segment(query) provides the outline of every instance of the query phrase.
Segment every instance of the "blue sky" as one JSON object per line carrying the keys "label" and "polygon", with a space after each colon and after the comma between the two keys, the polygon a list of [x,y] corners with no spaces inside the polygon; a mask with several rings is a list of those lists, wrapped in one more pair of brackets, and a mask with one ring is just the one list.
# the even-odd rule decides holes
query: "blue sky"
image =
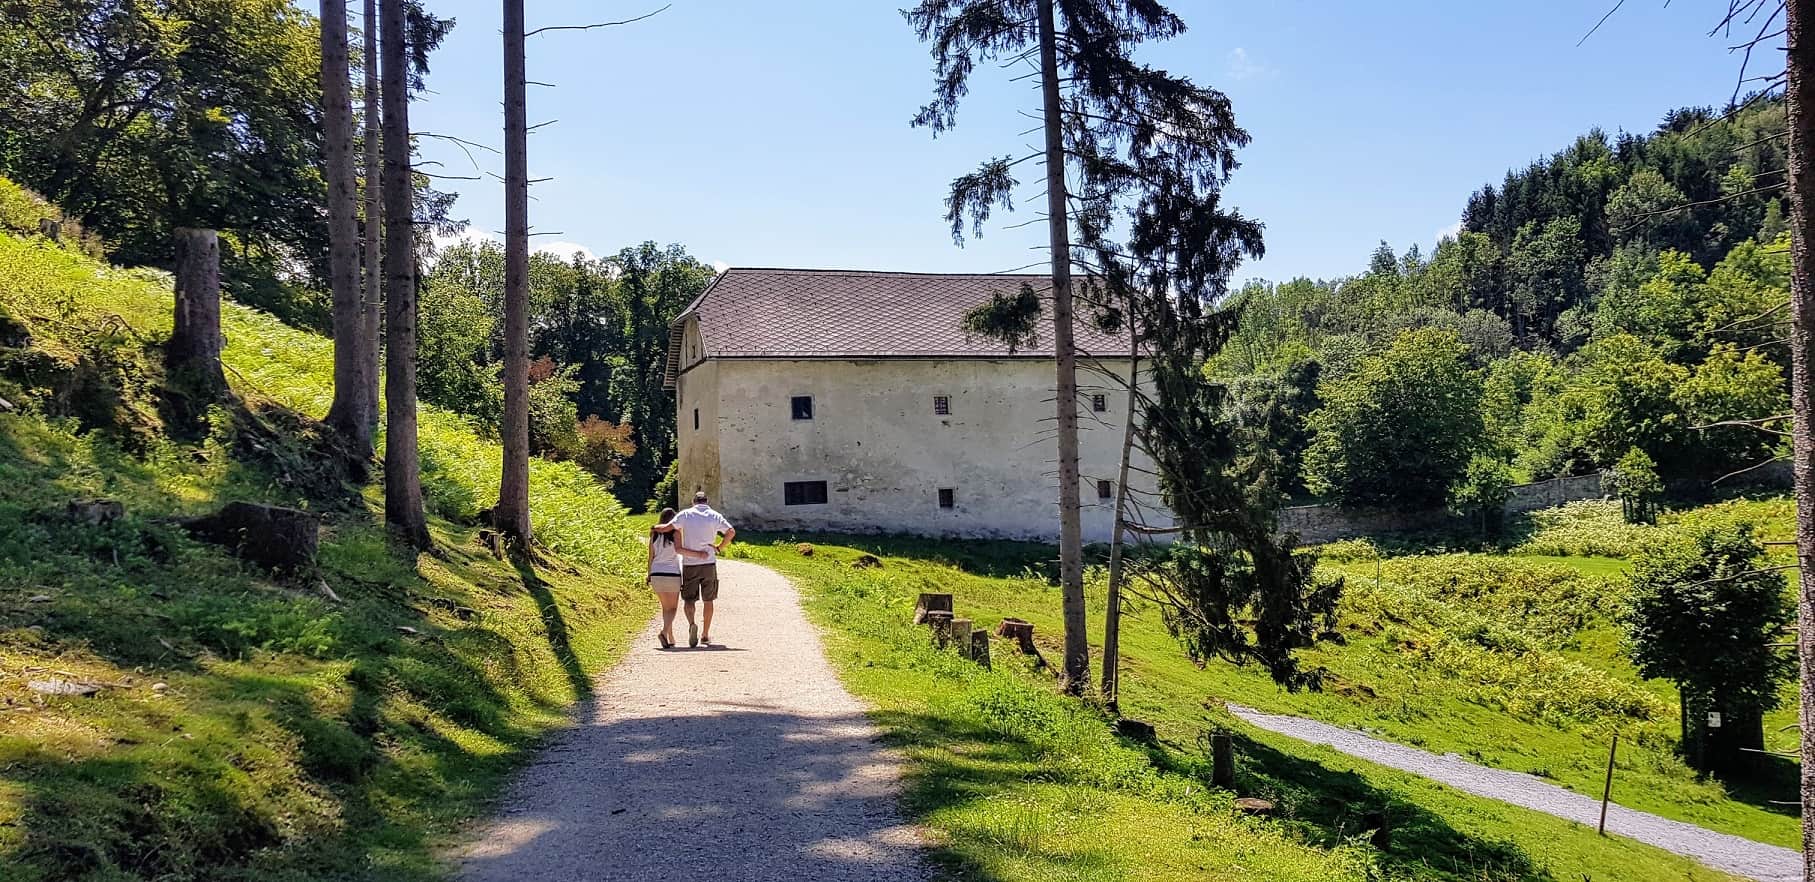
{"label": "blue sky", "polygon": [[[701,260],[722,265],[993,272],[1039,261],[1043,227],[1003,228],[1033,218],[1030,209],[1007,215],[960,249],[940,218],[946,184],[987,156],[1024,153],[1038,95],[997,68],[980,68],[955,130],[936,139],[906,122],[930,94],[931,58],[896,10],[908,0],[676,0],[660,15],[627,27],[539,35],[529,41],[529,78],[557,85],[530,89],[530,121],[560,120],[530,135],[530,174],[554,179],[535,188],[530,217],[541,247],[609,252],[643,240],[682,243]],[[1385,2],[1176,0],[1171,6],[1191,28],[1182,38],[1150,46],[1143,58],[1225,91],[1253,139],[1229,188],[1229,202],[1266,224],[1267,257],[1244,267],[1237,278],[1331,277],[1357,271],[1379,240],[1429,247],[1457,218],[1469,191],[1561,146],[1589,127],[1646,132],[1674,105],[1723,103],[1733,90],[1738,61],[1709,30],[1718,16],[1710,3],[1629,2],[1580,48],[1576,44],[1613,0],[1522,0]],[[499,3],[470,0],[430,0],[430,6],[459,24],[432,62],[431,93],[413,107],[412,128],[501,145]],[[588,23],[643,14],[666,0],[529,2],[529,26]],[[502,229],[502,186],[490,180],[442,182],[461,195],[455,211],[479,232]],[[469,161],[453,146],[428,140],[423,151],[453,174],[472,173]],[[477,153],[486,171],[501,171],[499,157]]]}

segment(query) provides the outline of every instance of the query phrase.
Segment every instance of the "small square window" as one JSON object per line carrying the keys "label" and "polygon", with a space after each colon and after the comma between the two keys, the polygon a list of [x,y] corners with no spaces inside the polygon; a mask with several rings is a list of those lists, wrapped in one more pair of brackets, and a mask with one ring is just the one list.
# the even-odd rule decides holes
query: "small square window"
{"label": "small square window", "polygon": [[812,396],[792,396],[791,401],[791,414],[793,420],[812,420],[814,416],[814,404]]}
{"label": "small square window", "polygon": [[1107,407],[1106,394],[1093,394],[1091,400],[1092,410],[1095,412],[1107,412]]}
{"label": "small square window", "polygon": [[1106,479],[1102,479],[1097,482],[1097,496],[1099,500],[1107,500],[1113,498],[1113,485],[1112,481]]}
{"label": "small square window", "polygon": [[933,407],[936,415],[950,415],[951,412],[949,396],[939,395],[933,397]]}
{"label": "small square window", "polygon": [[943,509],[951,509],[955,507],[955,489],[951,488],[942,488],[938,490],[938,497],[939,507]]}
{"label": "small square window", "polygon": [[827,505],[827,481],[803,481],[801,482],[784,482],[784,504],[788,506],[809,505]]}

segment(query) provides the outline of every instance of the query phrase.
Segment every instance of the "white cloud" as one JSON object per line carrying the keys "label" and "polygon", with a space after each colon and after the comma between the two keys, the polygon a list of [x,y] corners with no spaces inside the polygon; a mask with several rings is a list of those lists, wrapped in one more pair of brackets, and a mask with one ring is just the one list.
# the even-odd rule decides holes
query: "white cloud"
{"label": "white cloud", "polygon": [[437,252],[464,242],[476,245],[488,241],[502,243],[500,237],[469,225],[462,228],[455,234],[444,234],[437,230],[432,234],[434,246]]}
{"label": "white cloud", "polygon": [[565,261],[571,261],[574,256],[579,255],[591,261],[597,257],[590,249],[583,245],[577,243],[562,241],[558,241],[545,244],[532,244],[533,251],[554,255]]}
{"label": "white cloud", "polygon": [[1440,242],[1444,239],[1454,239],[1458,238],[1462,229],[1462,222],[1459,220],[1437,231],[1436,236],[1436,240]]}
{"label": "white cloud", "polygon": [[1245,48],[1238,47],[1230,51],[1227,57],[1227,72],[1229,77],[1236,80],[1246,80],[1268,76],[1274,73],[1273,69],[1252,58]]}
{"label": "white cloud", "polygon": [[717,274],[722,274],[728,270],[730,266],[727,262],[720,260],[713,260],[710,265],[711,265]]}

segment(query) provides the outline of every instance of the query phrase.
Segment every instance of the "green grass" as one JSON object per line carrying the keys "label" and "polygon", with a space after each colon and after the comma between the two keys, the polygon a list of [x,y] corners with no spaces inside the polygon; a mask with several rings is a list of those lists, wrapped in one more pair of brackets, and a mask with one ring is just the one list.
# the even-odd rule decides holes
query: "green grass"
{"label": "green grass", "polygon": [[[940,837],[941,858],[957,878],[970,880],[1155,879],[1659,880],[1728,878],[1682,858],[1536,813],[1476,797],[1241,724],[1223,710],[1219,700],[1300,712],[1334,709],[1364,713],[1346,680],[1321,696],[1285,695],[1258,672],[1216,663],[1201,671],[1184,658],[1150,608],[1135,608],[1125,628],[1124,712],[1157,726],[1161,744],[1152,748],[1118,739],[1091,706],[1057,696],[1050,678],[997,642],[994,673],[930,648],[926,634],[906,622],[918,591],[954,592],[961,612],[986,627],[1010,614],[1034,622],[1046,657],[1058,658],[1058,592],[1039,574],[1052,558],[1052,549],[1036,545],[802,536],[815,550],[803,557],[794,538],[764,537],[734,546],[734,553],[774,567],[795,578],[848,686],[875,707],[875,718],[910,758],[909,810]],[[1233,795],[1208,788],[1200,735],[1216,728],[1238,733],[1238,794],[1262,796],[1279,804],[1278,818],[1263,822],[1240,816],[1229,807]],[[884,557],[880,570],[853,570],[850,561],[865,551]],[[1495,725],[1506,715],[1457,702],[1482,725]],[[1093,625],[1102,621],[1101,583],[1093,581],[1090,603]],[[1383,849],[1369,842],[1380,816],[1392,829]],[[1368,713],[1392,715],[1393,709],[1374,705]]]}
{"label": "green grass", "polygon": [[[0,744],[0,880],[427,880],[445,877],[438,850],[498,792],[508,775],[648,617],[637,581],[637,535],[608,491],[571,466],[537,462],[531,470],[538,539],[556,552],[547,566],[524,571],[490,557],[464,523],[494,500],[499,450],[448,413],[423,412],[424,480],[437,550],[420,556],[394,548],[380,524],[378,487],[352,492],[324,474],[311,415],[323,413],[331,393],[331,344],[230,303],[224,311],[229,379],[251,407],[245,415],[222,409],[205,439],[179,444],[164,439],[157,399],[157,341],[169,332],[169,280],[154,272],[108,270],[75,251],[0,235],[0,316],[30,332],[29,346],[0,350],[0,396],[25,407],[0,417]],[[315,509],[326,518],[318,572],[276,578],[190,539],[174,521],[238,498]],[[66,500],[94,495],[123,500],[129,516],[102,528],[75,524],[60,514]],[[42,697],[26,683],[55,677],[110,685],[93,698]]]}

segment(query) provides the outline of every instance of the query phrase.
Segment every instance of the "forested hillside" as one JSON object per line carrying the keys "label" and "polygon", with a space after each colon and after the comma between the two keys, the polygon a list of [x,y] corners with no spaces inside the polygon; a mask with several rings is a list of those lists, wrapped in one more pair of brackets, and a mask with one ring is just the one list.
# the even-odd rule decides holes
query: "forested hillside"
{"label": "forested hillside", "polygon": [[1781,101],[1761,100],[1725,115],[1703,108],[1672,111],[1653,134],[1610,137],[1600,130],[1466,198],[1459,231],[1426,255],[1416,244],[1398,254],[1384,241],[1362,273],[1344,279],[1252,283],[1242,293],[1239,327],[1211,370],[1231,384],[1247,413],[1265,413],[1282,483],[1294,492],[1351,504],[1426,505],[1491,497],[1505,483],[1616,468],[1685,489],[1700,486],[1775,458],[1778,435],[1743,423],[1788,413],[1783,317],[1789,270]]}

